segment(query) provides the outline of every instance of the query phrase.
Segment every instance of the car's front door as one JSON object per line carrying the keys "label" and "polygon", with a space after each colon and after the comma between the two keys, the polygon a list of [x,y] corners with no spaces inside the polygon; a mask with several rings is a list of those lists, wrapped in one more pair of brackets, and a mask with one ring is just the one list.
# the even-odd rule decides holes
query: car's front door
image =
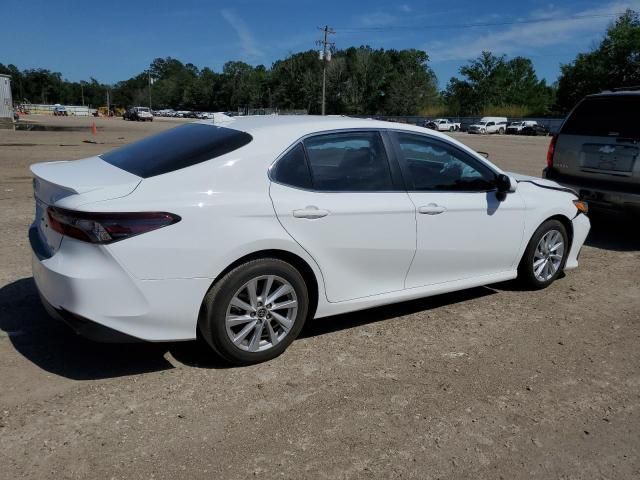
{"label": "car's front door", "polygon": [[449,142],[417,134],[396,132],[391,134],[407,184],[410,197],[416,206],[417,228],[417,251],[406,280],[406,288],[409,288],[491,275],[513,270],[523,237],[524,223],[523,201],[517,193],[500,196],[495,187],[495,174],[491,168]]}
{"label": "car's front door", "polygon": [[270,193],[278,218],[285,229],[316,261],[322,272],[328,300],[336,302],[401,290],[415,251],[416,241],[416,223],[414,206],[403,186],[398,168],[391,168],[381,134],[375,131],[352,131],[354,132],[321,134],[307,138],[290,149],[272,167]]}

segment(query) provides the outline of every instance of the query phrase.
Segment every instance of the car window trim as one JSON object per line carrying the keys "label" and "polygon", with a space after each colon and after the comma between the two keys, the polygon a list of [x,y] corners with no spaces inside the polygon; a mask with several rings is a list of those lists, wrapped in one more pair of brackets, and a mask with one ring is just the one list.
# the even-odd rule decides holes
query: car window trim
{"label": "car window trim", "polygon": [[485,193],[497,191],[497,186],[491,189],[473,190],[425,190],[415,189],[406,163],[402,157],[402,153],[398,136],[400,134],[412,135],[426,140],[435,144],[440,144],[453,150],[462,157],[471,161],[471,166],[477,164],[484,168],[493,174],[496,179],[500,172],[498,172],[485,163],[477,159],[454,144],[440,139],[430,135],[426,135],[419,132],[395,129],[389,129],[388,131],[391,142],[393,146],[395,156],[402,172],[406,188],[408,193]]}
{"label": "car window trim", "polygon": [[[299,138],[283,151],[269,166],[267,174],[270,181],[277,184],[302,191],[317,193],[356,193],[363,194],[386,193],[402,193],[407,191],[406,186],[404,181],[396,176],[391,165],[392,161],[393,151],[389,149],[391,146],[385,139],[384,133],[387,129],[373,128],[354,128],[350,129],[336,129],[310,133]],[[290,185],[280,182],[273,178],[272,171],[277,162],[293,149],[298,143],[302,143],[305,154],[305,162],[309,171],[313,186],[313,173],[309,163],[306,147],[304,141],[308,139],[320,136],[340,134],[352,134],[355,133],[377,133],[381,140],[387,159],[387,166],[389,170],[392,182],[392,189],[378,190],[320,190],[315,188],[309,189],[297,186]]]}

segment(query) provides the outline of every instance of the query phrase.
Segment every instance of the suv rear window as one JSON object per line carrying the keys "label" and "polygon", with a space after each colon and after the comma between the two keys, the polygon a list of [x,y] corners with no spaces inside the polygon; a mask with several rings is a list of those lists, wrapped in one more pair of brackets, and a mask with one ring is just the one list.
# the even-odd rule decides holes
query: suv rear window
{"label": "suv rear window", "polygon": [[183,125],[133,143],[104,154],[100,155],[103,160],[112,165],[143,178],[148,178],[177,170],[203,162],[229,153],[246,145],[252,141],[252,136],[245,132],[216,126],[195,123]]}
{"label": "suv rear window", "polygon": [[581,102],[572,113],[563,126],[560,133],[565,134],[592,136],[601,136],[624,137],[636,139],[640,138],[640,123],[637,118],[640,107],[640,95],[621,95],[619,96],[612,96],[590,97]]}

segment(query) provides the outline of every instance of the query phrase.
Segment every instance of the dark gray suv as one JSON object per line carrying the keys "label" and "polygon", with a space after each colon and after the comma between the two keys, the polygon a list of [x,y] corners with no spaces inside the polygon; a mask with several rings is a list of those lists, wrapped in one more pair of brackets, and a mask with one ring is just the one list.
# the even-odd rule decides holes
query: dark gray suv
{"label": "dark gray suv", "polygon": [[634,89],[605,92],[585,97],[568,116],[557,135],[552,138],[547,157],[547,167],[543,173],[544,178],[552,179],[577,191],[591,205],[629,209],[640,211],[640,108],[640,89]]}

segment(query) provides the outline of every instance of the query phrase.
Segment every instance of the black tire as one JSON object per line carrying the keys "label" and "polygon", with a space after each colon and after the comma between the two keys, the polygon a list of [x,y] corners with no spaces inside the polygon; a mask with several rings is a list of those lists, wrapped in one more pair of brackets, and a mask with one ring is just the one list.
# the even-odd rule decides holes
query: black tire
{"label": "black tire", "polygon": [[[518,268],[518,280],[524,285],[535,290],[546,288],[558,278],[562,274],[570,248],[569,238],[565,227],[559,220],[551,219],[544,222],[534,233],[526,248]],[[534,269],[534,259],[537,247],[543,236],[553,230],[559,232],[564,243],[564,247],[561,261],[559,267],[551,277],[544,281],[536,277]]]}
{"label": "black tire", "polygon": [[500,128],[498,132],[500,134],[498,135],[503,135],[505,132],[504,128]]}
{"label": "black tire", "polygon": [[[309,309],[309,295],[304,279],[298,270],[288,263],[279,259],[271,258],[264,258],[250,261],[239,266],[230,271],[213,286],[204,298],[202,312],[199,322],[201,336],[213,349],[218,355],[228,362],[235,365],[249,365],[270,360],[280,355],[295,339],[303,328]],[[297,311],[293,325],[286,335],[274,346],[264,351],[250,352],[237,347],[228,336],[226,325],[226,316],[231,300],[242,287],[252,279],[266,275],[275,275],[287,281],[293,287],[297,300]]]}

